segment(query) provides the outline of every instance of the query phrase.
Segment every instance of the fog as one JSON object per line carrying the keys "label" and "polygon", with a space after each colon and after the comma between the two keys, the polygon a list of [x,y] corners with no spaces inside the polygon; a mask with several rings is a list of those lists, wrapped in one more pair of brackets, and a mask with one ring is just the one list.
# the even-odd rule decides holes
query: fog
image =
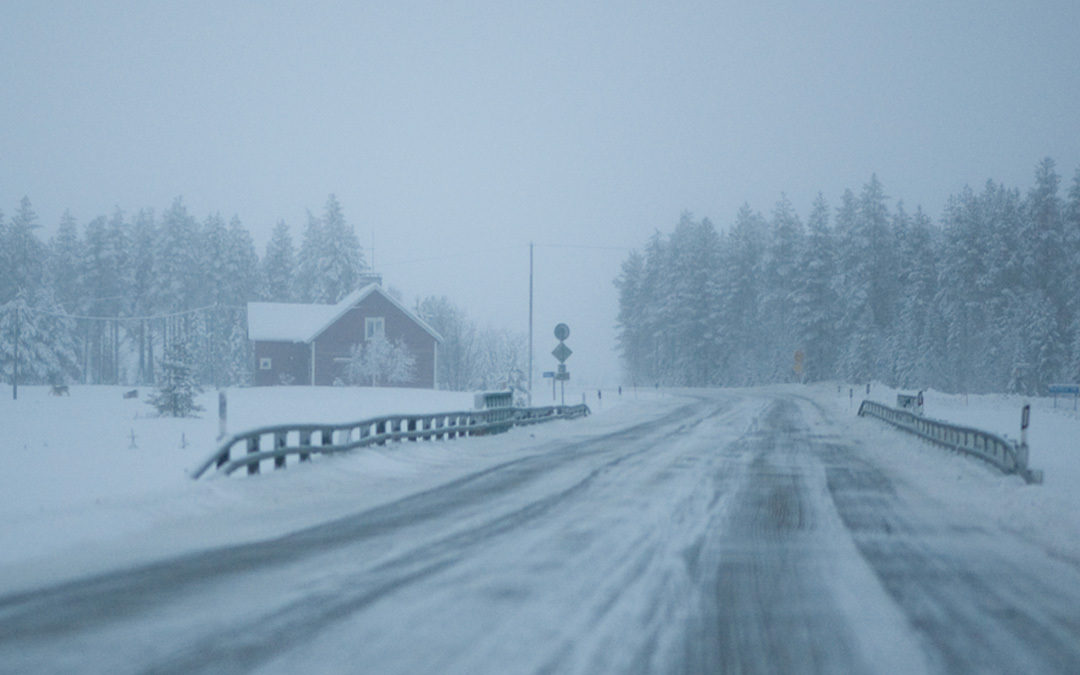
{"label": "fog", "polygon": [[991,178],[1008,186],[1028,186],[1037,161],[1052,155],[1067,177],[1080,163],[1080,109],[1080,3],[1064,2],[906,2],[883,8],[860,2],[682,3],[678,6],[559,3],[523,8],[510,3],[385,3],[377,8],[347,3],[123,3],[3,2],[0,13],[0,207],[10,216],[23,196],[31,198],[47,238],[68,208],[82,224],[115,208],[165,210],[179,195],[198,219],[215,212],[240,217],[262,251],[274,224],[284,219],[298,242],[307,217],[335,193],[376,270],[408,299],[443,293],[484,323],[527,330],[529,242],[535,242],[535,328],[537,370],[553,369],[551,328],[560,321],[571,325],[569,368],[577,381],[612,383],[620,371],[614,344],[616,293],[612,283],[625,256],[656,230],[669,231],[685,210],[728,228],[743,202],[767,213],[784,192],[804,218],[819,190],[835,206],[844,188],[858,189],[875,173],[889,195],[938,218],[949,196]]}

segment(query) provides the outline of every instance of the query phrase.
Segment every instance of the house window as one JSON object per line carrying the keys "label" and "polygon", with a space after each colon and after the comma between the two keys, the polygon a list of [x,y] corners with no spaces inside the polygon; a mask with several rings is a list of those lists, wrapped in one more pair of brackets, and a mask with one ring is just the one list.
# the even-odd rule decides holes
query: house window
{"label": "house window", "polygon": [[259,370],[272,370],[272,359],[269,357],[261,357],[259,360]]}
{"label": "house window", "polygon": [[370,340],[377,337],[383,337],[385,334],[385,326],[384,317],[367,317],[365,320],[365,340]]}

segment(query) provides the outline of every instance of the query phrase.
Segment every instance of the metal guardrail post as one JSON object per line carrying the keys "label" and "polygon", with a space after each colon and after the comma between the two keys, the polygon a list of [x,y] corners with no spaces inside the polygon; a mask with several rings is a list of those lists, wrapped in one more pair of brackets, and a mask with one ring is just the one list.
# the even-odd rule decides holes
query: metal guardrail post
{"label": "metal guardrail post", "polygon": [[[311,447],[311,438],[312,432],[309,430],[301,430],[299,438],[299,443],[301,447]],[[308,452],[301,452],[299,456],[299,461],[303,462],[310,461],[312,455]]]}
{"label": "metal guardrail post", "polygon": [[[275,450],[284,450],[286,447],[287,433],[283,431],[279,431],[274,433],[274,446]],[[284,469],[286,460],[284,455],[274,457],[274,466],[275,470]]]}
{"label": "metal guardrail post", "polygon": [[[247,454],[253,454],[258,453],[259,451],[260,436],[256,435],[247,438]],[[250,475],[259,474],[259,464],[257,461],[247,464],[247,473]]]}

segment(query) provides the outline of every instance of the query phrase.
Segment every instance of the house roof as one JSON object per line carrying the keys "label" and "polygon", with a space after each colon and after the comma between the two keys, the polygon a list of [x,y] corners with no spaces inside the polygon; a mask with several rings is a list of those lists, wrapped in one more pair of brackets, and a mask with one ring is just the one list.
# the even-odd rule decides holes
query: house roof
{"label": "house roof", "polygon": [[377,293],[391,303],[439,342],[443,342],[443,337],[429,325],[387,293],[378,284],[374,283],[352,292],[333,305],[319,304],[248,302],[248,336],[251,340],[307,343],[311,342],[337,321],[347,312],[373,293]]}

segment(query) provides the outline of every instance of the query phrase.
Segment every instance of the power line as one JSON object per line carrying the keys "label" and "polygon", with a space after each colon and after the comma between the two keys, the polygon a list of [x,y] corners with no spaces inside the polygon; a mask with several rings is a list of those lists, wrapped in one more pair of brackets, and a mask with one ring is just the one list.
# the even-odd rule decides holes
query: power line
{"label": "power line", "polygon": [[635,250],[635,247],[623,246],[585,245],[587,244],[536,244],[536,246],[546,248],[581,249],[604,250],[631,251]]}
{"label": "power line", "polygon": [[[527,249],[529,245],[517,245],[488,249],[462,249],[445,253],[438,256],[393,261],[388,263],[380,263],[381,268],[399,265],[434,262],[457,258],[469,254],[482,254],[497,253],[515,250]],[[599,250],[607,250],[629,252],[636,249],[632,246],[612,246],[577,244],[539,244],[535,247],[545,248]]]}
{"label": "power line", "polygon": [[148,321],[172,318],[198,313],[213,309],[245,309],[239,305],[227,305],[215,304],[192,309],[146,316],[102,316],[80,315],[24,306],[20,310],[32,313],[77,320],[102,321]]}
{"label": "power line", "polygon": [[422,258],[392,261],[388,263],[380,263],[380,267],[383,268],[390,266],[430,262],[440,261],[450,259],[459,258],[463,255],[468,254],[483,254],[503,252],[511,250],[519,250],[528,246],[516,245],[491,249],[462,249],[437,256]]}

